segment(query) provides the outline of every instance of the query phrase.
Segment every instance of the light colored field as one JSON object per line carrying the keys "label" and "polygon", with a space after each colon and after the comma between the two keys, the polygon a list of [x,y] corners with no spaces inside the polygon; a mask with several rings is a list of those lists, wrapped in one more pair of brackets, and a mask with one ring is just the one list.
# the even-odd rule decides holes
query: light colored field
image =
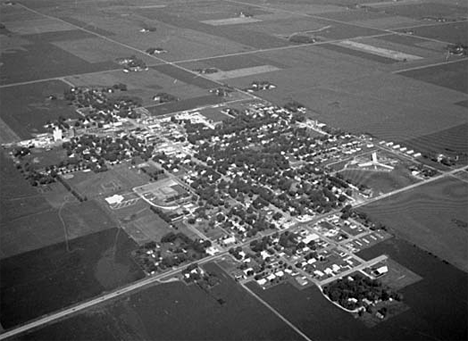
{"label": "light colored field", "polygon": [[49,32],[66,31],[75,29],[75,27],[60,21],[47,18],[38,18],[36,19],[27,20],[21,21],[16,21],[8,23],[7,28],[11,31],[18,34],[37,34]]}
{"label": "light colored field", "polygon": [[227,71],[223,71],[212,74],[205,75],[208,78],[214,80],[220,80],[236,78],[265,73],[280,70],[280,69],[274,66],[268,65],[261,65],[263,66],[258,66],[239,69],[235,70]]}
{"label": "light colored field", "polygon": [[233,17],[235,18],[231,18],[212,20],[208,20],[200,21],[203,23],[214,26],[234,25],[241,24],[252,23],[261,21],[261,20],[251,17]]}
{"label": "light colored field", "polygon": [[388,49],[366,44],[348,40],[347,40],[336,43],[336,44],[344,47],[366,52],[380,56],[400,61],[413,61],[423,59],[422,57]]}
{"label": "light colored field", "polygon": [[[397,51],[404,54],[422,57],[418,60],[439,57],[444,53],[443,48],[438,51],[434,51],[433,49],[427,49],[422,46],[416,45],[404,44],[404,40],[400,43],[396,37],[391,41],[385,39],[373,38],[365,38],[359,41],[361,42],[379,49],[384,49],[392,51]],[[407,61],[411,61],[411,60],[407,58]],[[402,60],[401,58],[396,60]]]}

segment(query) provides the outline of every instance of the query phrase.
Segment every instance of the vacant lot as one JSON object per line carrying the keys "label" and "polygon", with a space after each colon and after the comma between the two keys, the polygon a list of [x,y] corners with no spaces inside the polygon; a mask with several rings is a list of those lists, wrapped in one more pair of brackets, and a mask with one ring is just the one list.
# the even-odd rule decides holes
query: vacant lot
{"label": "vacant lot", "polygon": [[[245,291],[215,264],[207,264],[205,269],[221,278],[221,282],[207,293],[195,285],[188,286],[180,282],[162,284],[145,289],[130,296],[95,308],[89,312],[70,318],[24,336],[23,340],[82,340],[84,335],[88,339],[96,339],[117,340],[121,339],[156,340],[295,340],[302,340],[298,335],[265,307]],[[220,304],[217,299],[222,299],[225,303]]]}
{"label": "vacant lot", "polygon": [[468,79],[466,76],[466,71],[468,67],[468,60],[465,59],[455,63],[441,65],[414,70],[412,70],[400,73],[401,75],[419,80],[458,91],[468,94]]}
{"label": "vacant lot", "polygon": [[48,120],[56,120],[59,116],[76,118],[79,115],[63,100],[48,100],[47,96],[51,95],[62,96],[64,90],[69,88],[70,86],[63,82],[57,80],[10,87],[0,89],[0,115],[3,121],[18,135],[23,139],[31,138],[33,133],[38,133],[45,132],[44,126]]}
{"label": "vacant lot", "polygon": [[130,258],[130,253],[136,246],[122,229],[110,229],[70,241],[68,247],[64,242],[2,260],[0,265],[1,281],[1,304],[2,316],[0,320],[3,327],[9,328],[37,317],[99,294],[105,290],[109,290],[136,280],[143,277],[142,273]]}
{"label": "vacant lot", "polygon": [[446,178],[391,197],[363,207],[362,210],[367,213],[374,219],[386,225],[399,236],[438,256],[463,270],[468,272],[468,210],[468,183],[452,178]]}

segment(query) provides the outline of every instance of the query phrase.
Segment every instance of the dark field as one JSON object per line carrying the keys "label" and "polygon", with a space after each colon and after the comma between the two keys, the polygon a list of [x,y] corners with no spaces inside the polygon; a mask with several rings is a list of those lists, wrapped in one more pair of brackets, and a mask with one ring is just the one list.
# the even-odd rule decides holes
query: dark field
{"label": "dark field", "polygon": [[[23,336],[21,340],[84,340],[119,340],[123,339],[148,340],[302,340],[297,334],[245,291],[215,264],[207,264],[205,269],[219,276],[222,282],[211,290],[209,295],[195,285],[187,286],[180,282],[157,285],[92,310],[87,313],[78,315]],[[218,303],[217,298],[221,298],[226,302],[223,304]]]}
{"label": "dark field", "polygon": [[347,313],[336,307],[323,297],[317,288],[311,287],[300,291],[289,284],[282,284],[264,291],[254,284],[249,285],[252,289],[313,340],[427,340],[431,339],[446,340],[462,340],[467,338],[466,322],[467,316],[466,306],[467,302],[464,294],[468,288],[467,283],[467,275],[454,267],[445,264],[421,250],[401,240],[390,239],[362,252],[361,256],[368,260],[384,253],[399,263],[422,277],[424,279],[400,290],[404,297],[403,302],[408,305],[410,309],[372,328],[367,328],[364,324]]}
{"label": "dark field", "polygon": [[130,253],[137,245],[120,229],[114,228],[69,241],[69,252],[64,242],[2,260],[0,266],[1,300],[0,304],[2,312],[0,319],[3,328],[9,328],[47,313],[55,311],[72,304],[95,296],[103,292],[134,281],[144,276],[130,257]]}
{"label": "dark field", "polygon": [[452,178],[439,180],[427,185],[423,185],[413,190],[401,193],[373,204],[367,205],[361,209],[377,221],[381,222],[401,237],[436,255],[468,273],[468,187],[468,183]]}
{"label": "dark field", "polygon": [[408,71],[400,73],[401,75],[419,80],[420,81],[426,82],[468,94],[468,77],[466,77],[466,73],[468,66],[468,60],[466,59],[461,61],[449,64],[441,65]]}
{"label": "dark field", "polygon": [[33,39],[21,49],[12,50],[2,53],[0,58],[0,62],[4,64],[0,80],[0,84],[8,84],[48,78],[65,76],[75,74],[113,69],[117,67],[116,63],[110,62],[90,63],[46,41],[44,42],[39,40]]}
{"label": "dark field", "polygon": [[409,149],[413,149],[421,151],[421,152],[436,155],[440,153],[448,155],[460,154],[464,154],[468,153],[468,123],[460,125],[431,134],[426,135],[413,139],[408,140],[403,142],[404,145],[409,147]]}
{"label": "dark field", "polygon": [[[461,43],[468,46],[468,22],[463,21],[461,22],[452,23],[441,25],[431,25],[419,27],[412,28],[413,34],[427,38],[434,39],[444,42],[448,43],[455,44]],[[466,8],[465,11],[466,14]]]}
{"label": "dark field", "polygon": [[[2,250],[1,254],[2,258],[33,250],[39,249],[65,240],[65,230],[66,235],[69,240],[87,235],[87,234],[109,229],[115,225],[107,213],[101,209],[99,205],[94,201],[88,201],[81,203],[73,199],[68,199],[69,193],[65,192],[67,202],[62,209],[58,208],[46,207],[47,201],[39,197],[23,202],[23,205],[31,205],[32,208],[39,201],[44,201],[45,203],[37,206],[44,207],[42,211],[37,210],[27,215],[24,211],[20,211],[19,216],[4,222],[1,226],[1,242]],[[9,202],[5,207],[6,212],[13,211],[15,202]],[[64,202],[64,197],[59,197],[54,200]]]}
{"label": "dark field", "polygon": [[48,120],[55,120],[60,116],[77,118],[78,115],[71,106],[68,106],[66,102],[59,99],[52,101],[48,100],[47,96],[51,95],[62,96],[64,90],[69,88],[70,86],[63,82],[58,80],[49,81],[3,88],[0,89],[0,115],[3,121],[23,139],[28,139],[32,137],[32,133],[38,133],[45,132],[44,126]]}

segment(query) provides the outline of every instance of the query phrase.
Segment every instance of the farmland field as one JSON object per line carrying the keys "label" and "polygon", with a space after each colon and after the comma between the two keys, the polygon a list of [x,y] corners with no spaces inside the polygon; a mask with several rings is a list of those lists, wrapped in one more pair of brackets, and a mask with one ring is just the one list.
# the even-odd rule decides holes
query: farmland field
{"label": "farmland field", "polygon": [[424,37],[437,40],[448,43],[455,44],[461,43],[467,45],[468,43],[468,22],[464,21],[459,22],[449,23],[443,26],[431,25],[420,27],[416,27],[412,28],[413,34]]}
{"label": "farmland field", "polygon": [[[106,61],[95,63],[90,63],[60,48],[49,42],[37,40],[33,37],[21,38],[25,42],[21,49],[11,49],[3,53],[0,58],[0,62],[3,63],[2,71],[2,75],[0,79],[0,84],[8,84],[54,77],[66,76],[66,75],[112,69],[118,67],[114,62]],[[10,40],[19,38],[6,38]]]}
{"label": "farmland field", "polygon": [[467,240],[468,231],[467,227],[468,221],[468,183],[452,178],[442,179],[427,185],[423,185],[413,190],[405,192],[366,206],[361,209],[377,221],[381,222],[387,226],[399,236],[436,255],[468,273],[468,244]]}
{"label": "farmland field", "polygon": [[439,131],[435,133],[426,135],[413,139],[407,140],[402,143],[412,149],[418,150],[424,153],[435,155],[441,153],[449,155],[458,154],[462,154],[466,155],[468,152],[468,123],[466,123],[447,129]]}
{"label": "farmland field", "polygon": [[458,91],[468,94],[468,79],[466,76],[466,72],[468,65],[468,60],[465,59],[458,62],[449,64],[408,71],[400,73],[401,75],[419,80]]}
{"label": "farmland field", "polygon": [[[209,272],[214,273],[221,279],[221,283],[213,288],[207,293],[195,285],[188,286],[180,282],[175,282],[153,286],[113,302],[98,306],[90,311],[45,327],[23,336],[21,340],[82,340],[84,335],[89,339],[118,340],[122,339],[181,340],[298,340],[302,338],[245,291],[215,264],[209,264],[204,267]],[[221,304],[216,300],[221,298],[225,303]]]}
{"label": "farmland field", "polygon": [[0,89],[0,108],[8,108],[8,110],[0,110],[0,116],[5,123],[18,135],[23,139],[31,138],[33,133],[38,133],[45,132],[44,126],[47,121],[56,119],[60,116],[78,118],[78,114],[64,101],[59,99],[52,101],[45,98],[50,95],[62,96],[64,90],[70,88],[67,84],[57,80],[10,87]]}
{"label": "farmland field", "polygon": [[[67,191],[62,199],[62,207],[52,208],[46,200],[41,200],[40,196],[35,197],[23,202],[24,206],[29,205],[33,207],[30,214],[25,210],[20,211],[17,217],[6,220],[0,225],[1,237],[1,258],[3,258],[38,249],[57,243],[62,243],[65,239],[65,234],[69,240],[87,235],[87,234],[104,230],[111,228],[115,225],[111,218],[102,210],[96,202],[92,201],[87,201],[79,204],[73,197]],[[7,213],[14,209],[14,205],[20,203],[17,201],[9,201],[1,208]],[[41,204],[37,204],[39,198]],[[61,186],[58,183],[53,185]],[[63,203],[66,197],[66,204]]]}
{"label": "farmland field", "polygon": [[123,230],[113,228],[70,241],[67,248],[66,243],[60,243],[12,257],[3,259],[0,265],[1,305],[2,315],[0,319],[2,326],[9,328],[34,318],[99,294],[143,277],[142,273],[137,266],[130,258],[130,253],[136,246]]}

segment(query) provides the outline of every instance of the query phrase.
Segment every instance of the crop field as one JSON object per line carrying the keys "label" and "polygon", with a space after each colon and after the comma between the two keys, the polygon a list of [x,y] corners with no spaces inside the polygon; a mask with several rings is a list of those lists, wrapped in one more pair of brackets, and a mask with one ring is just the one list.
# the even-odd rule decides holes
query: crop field
{"label": "crop field", "polygon": [[386,57],[368,53],[363,51],[353,49],[338,45],[334,44],[323,44],[319,47],[323,48],[328,49],[335,52],[365,59],[367,61],[372,61],[380,63],[389,64],[395,63],[398,61],[393,59]]}
{"label": "crop field", "polygon": [[449,4],[434,2],[430,3],[419,3],[411,4],[411,3],[394,6],[388,6],[384,7],[386,13],[414,18],[419,20],[427,18],[431,18],[435,19],[439,17],[447,19],[459,19],[462,17],[462,13],[466,12],[466,7]]}
{"label": "crop field", "polygon": [[245,68],[228,71],[223,71],[212,74],[207,76],[209,78],[214,80],[221,81],[228,79],[234,78],[243,77],[254,75],[260,75],[257,77],[262,77],[262,74],[272,72],[280,70],[274,66],[268,65],[263,65],[247,68]]}
{"label": "crop field", "polygon": [[[275,66],[282,69],[285,65],[278,61],[273,62],[273,61],[269,59],[267,55],[259,54],[246,54],[244,55],[229,56],[221,57],[217,57],[204,60],[204,63],[211,67],[217,68],[223,71],[230,71],[238,69],[253,67],[264,65],[271,65]],[[186,64],[181,64],[185,67]]]}
{"label": "crop field", "polygon": [[33,133],[38,133],[45,132],[44,126],[48,120],[55,120],[60,116],[73,118],[77,118],[78,114],[63,100],[58,99],[51,101],[46,98],[50,95],[62,95],[64,90],[70,88],[67,84],[57,80],[3,88],[0,89],[0,117],[17,135],[23,139],[31,138]]}
{"label": "crop field", "polygon": [[70,241],[68,248],[64,242],[2,260],[0,267],[1,299],[0,304],[2,311],[1,323],[6,329],[34,318],[99,294],[105,290],[109,290],[143,277],[142,273],[130,258],[130,253],[136,246],[122,230],[113,228]]}
{"label": "crop field", "polygon": [[[390,36],[374,38],[367,38],[356,40],[350,40],[353,42],[359,44],[365,44],[375,48],[378,50],[381,49],[385,50],[389,50],[387,57],[392,58],[405,63],[405,67],[411,66],[410,62],[419,61],[429,58],[440,58],[443,54],[445,46],[441,46],[436,43],[430,47],[433,49],[424,48],[416,44],[410,44],[410,42],[406,41],[405,36],[399,36],[393,35],[393,39],[384,39]],[[435,46],[441,47],[441,51],[434,51]],[[372,49],[368,51],[372,54]],[[425,41],[421,44],[424,46]]]}
{"label": "crop field", "polygon": [[446,52],[445,51],[447,44],[443,42],[431,41],[418,37],[410,35],[392,34],[388,35],[382,36],[378,38],[380,41],[384,41],[389,42],[395,44],[407,46],[417,48],[421,50],[431,51],[433,55],[438,55],[439,57]]}
{"label": "crop field", "polygon": [[324,20],[320,20],[324,26],[330,26],[330,27],[317,33],[314,35],[324,40],[351,39],[349,38],[362,37],[381,34],[384,32],[376,29],[366,28],[342,23],[338,23],[331,21]]}
{"label": "crop field", "polygon": [[439,131],[435,133],[422,136],[402,142],[403,144],[409,148],[421,151],[421,152],[435,155],[440,153],[448,155],[458,154],[460,153],[464,154],[468,153],[468,122],[451,128]]}
{"label": "crop field", "polygon": [[184,17],[177,14],[170,14],[168,8],[154,10],[146,9],[139,14],[150,19],[159,21],[169,25],[173,25],[180,28],[192,30],[211,35],[211,36],[223,38],[246,46],[257,48],[269,48],[285,46],[289,45],[288,42],[273,36],[261,32],[257,32],[252,30],[248,30],[248,25],[240,25],[214,26],[201,23],[189,17]]}
{"label": "crop field", "polygon": [[468,60],[464,59],[454,63],[441,65],[408,71],[400,73],[401,75],[419,80],[420,81],[426,82],[458,91],[468,94],[468,80],[465,73],[468,66]]}
{"label": "crop field", "polygon": [[361,209],[377,221],[381,222],[401,237],[436,255],[468,273],[468,247],[467,243],[468,205],[468,183],[452,178],[446,178],[391,197],[377,203],[365,206]]}
{"label": "crop field", "polygon": [[[23,340],[82,340],[84,335],[91,339],[118,340],[122,339],[157,340],[243,340],[247,339],[280,341],[285,340],[301,340],[298,335],[265,307],[245,291],[224,272],[218,265],[211,263],[203,267],[222,281],[208,292],[203,291],[199,286],[175,282],[153,286],[124,298],[99,306],[87,312],[53,324],[24,336]],[[218,298],[225,302],[220,305]]]}
{"label": "crop field", "polygon": [[171,65],[162,65],[154,66],[153,69],[170,77],[176,80],[182,81],[187,84],[193,85],[203,89],[210,89],[218,87],[218,83],[209,80],[196,74],[189,72]]}
{"label": "crop field", "polygon": [[54,77],[57,77],[80,73],[97,71],[116,68],[116,64],[108,61],[96,63],[90,63],[56,46],[52,43],[29,38],[29,39],[13,37],[8,37],[7,40],[11,40],[20,39],[27,42],[19,49],[11,49],[3,53],[0,58],[0,62],[3,63],[2,72],[2,76],[0,79],[0,84],[8,84]]}
{"label": "crop field", "polygon": [[213,19],[214,20],[236,17],[242,12],[250,14],[255,17],[268,14],[271,12],[269,11],[260,9],[254,6],[225,2],[198,1],[188,6],[183,3],[172,3],[164,7],[164,11],[168,13],[168,14],[179,15],[186,18],[190,18],[198,21],[209,20]]}
{"label": "crop field", "polygon": [[[41,200],[40,196],[23,200],[24,206],[31,205],[30,213],[26,210],[22,210],[18,211],[18,216],[4,221],[1,226],[1,240],[2,258],[37,249],[56,243],[63,242],[66,238],[71,240],[88,234],[104,230],[116,225],[111,219],[100,207],[95,201],[87,201],[79,204],[74,198],[68,199],[72,195],[67,192],[62,199],[62,206],[54,208],[45,200]],[[8,213],[14,209],[14,205],[20,203],[16,201],[9,201],[1,208]],[[53,194],[45,194],[46,197]],[[60,199],[56,197],[56,201]]]}
{"label": "crop field", "polygon": [[[461,44],[468,45],[468,22],[462,21],[463,22],[458,22],[446,24],[442,26],[435,25],[429,26],[418,27],[412,28],[413,34],[432,39],[435,39],[444,42],[454,44],[463,43]],[[466,14],[466,8],[465,11]]]}

